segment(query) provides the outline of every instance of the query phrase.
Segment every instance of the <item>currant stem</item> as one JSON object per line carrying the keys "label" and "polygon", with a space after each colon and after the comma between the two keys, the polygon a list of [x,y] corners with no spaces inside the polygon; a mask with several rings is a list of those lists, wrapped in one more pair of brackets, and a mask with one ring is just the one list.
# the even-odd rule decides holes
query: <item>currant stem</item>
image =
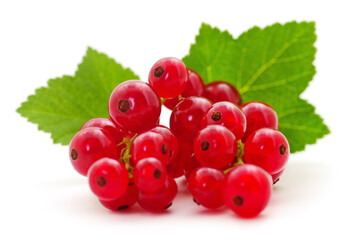
{"label": "currant stem", "polygon": [[243,144],[241,140],[240,140],[238,141],[237,142],[237,152],[236,156],[239,160],[244,154],[244,142]]}
{"label": "currant stem", "polygon": [[[162,106],[163,104],[164,106],[164,104],[167,99],[165,98],[160,98]],[[179,102],[180,101],[184,99],[181,94],[177,96]]]}
{"label": "currant stem", "polygon": [[127,145],[122,149],[121,154],[120,160],[125,163],[125,166],[129,173],[129,178],[132,178],[133,176],[133,168],[130,164],[131,152],[131,148],[132,144],[135,139],[137,135],[136,133],[130,140],[128,138],[124,138],[122,142],[117,145],[119,146],[123,144]]}
{"label": "currant stem", "polygon": [[244,142],[243,144],[241,140],[237,141],[237,151],[236,158],[237,156],[237,161],[238,162],[234,163],[233,167],[226,169],[224,171],[223,170],[224,174],[226,174],[232,170],[234,168],[239,165],[243,165],[244,163],[243,159],[242,158],[243,154],[244,156]]}

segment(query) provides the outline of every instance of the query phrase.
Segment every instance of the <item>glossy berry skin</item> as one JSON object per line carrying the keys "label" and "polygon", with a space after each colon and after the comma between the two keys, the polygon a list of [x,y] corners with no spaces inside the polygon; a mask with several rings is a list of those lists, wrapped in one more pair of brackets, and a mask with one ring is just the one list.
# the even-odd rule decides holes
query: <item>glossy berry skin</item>
{"label": "glossy berry skin", "polygon": [[264,103],[255,101],[251,101],[253,102],[248,102],[240,106],[245,115],[247,120],[247,127],[246,132],[242,140],[244,143],[251,133],[262,128],[269,128],[273,129],[278,130],[278,118],[277,114],[272,107]]}
{"label": "glossy berry skin", "polygon": [[181,101],[175,108],[172,112],[170,119],[170,128],[177,137],[179,141],[183,141],[188,142],[193,141],[194,138],[201,126],[201,121],[203,117],[206,112],[212,105],[210,101],[204,98],[200,97],[190,97]]}
{"label": "glossy berry skin", "polygon": [[203,206],[207,208],[214,209],[218,208],[224,205],[223,197],[223,193],[224,175],[222,171],[216,169],[205,167],[200,167],[193,171],[188,180],[188,188],[196,202]]}
{"label": "glossy berry skin", "polygon": [[118,198],[122,196],[126,191],[129,183],[128,172],[124,165],[117,160],[108,158],[102,158],[94,163],[90,168],[88,172],[88,179],[90,188],[95,195],[100,199],[107,200],[113,200]]}
{"label": "glossy berry skin", "polygon": [[161,110],[161,103],[158,94],[148,84],[138,80],[129,80],[118,85],[113,91],[109,99],[108,108],[110,119],[124,130],[136,133],[147,130],[155,126],[159,118]]}
{"label": "glossy berry skin", "polygon": [[113,200],[105,200],[99,199],[100,203],[106,208],[113,211],[122,211],[130,209],[137,201],[138,195],[138,189],[134,183],[130,181],[127,189],[125,193],[118,198]]}
{"label": "glossy berry skin", "polygon": [[154,132],[160,134],[164,138],[164,142],[166,145],[168,149],[169,153],[169,159],[168,164],[176,160],[179,149],[179,144],[178,140],[171,130],[168,128],[162,125],[159,125],[154,128],[153,128],[149,131]]}
{"label": "glossy berry skin", "polygon": [[167,171],[173,178],[177,178],[182,176],[183,174],[183,167],[182,160],[179,156],[179,143],[176,137],[170,129],[162,125],[160,125],[156,127],[150,130],[150,131],[158,133],[162,135],[166,144],[167,144],[170,156],[169,159],[168,163],[166,165]]}
{"label": "glossy berry skin", "polygon": [[213,105],[207,112],[203,118],[201,124],[202,128],[203,128],[209,125],[221,125],[229,129],[235,136],[238,141],[244,136],[246,129],[247,124],[245,115],[240,108],[231,102],[224,101],[222,102],[218,102],[213,104]]}
{"label": "glossy berry skin", "polygon": [[243,159],[245,163],[249,163],[254,164],[261,167],[271,174],[276,174],[284,168],[289,156],[289,145],[287,140],[285,136],[280,132],[276,130],[265,128],[259,130],[252,133],[245,142]]}
{"label": "glossy berry skin", "polygon": [[117,145],[118,144],[123,141],[124,136],[125,137],[129,139],[131,139],[135,134],[131,132],[127,131],[125,131],[119,126],[114,124],[110,119],[104,118],[93,118],[89,120],[81,127],[81,130],[87,128],[92,127],[96,127],[101,128],[108,132],[116,141]]}
{"label": "glossy berry skin", "polygon": [[272,191],[272,180],[270,175],[266,171],[259,167],[254,165],[248,164],[244,164],[236,167],[228,173],[225,177],[223,195],[225,204],[234,212],[238,215],[242,217],[249,218],[254,217],[260,213],[267,205],[269,201]]}
{"label": "glossy berry skin", "polygon": [[190,159],[193,154],[193,143],[191,142],[179,142],[179,150],[177,156],[177,158],[169,164],[167,165],[167,169],[169,176],[170,174],[173,178],[177,178],[183,176],[185,172],[185,165]]}
{"label": "glossy berry skin", "polygon": [[224,167],[233,161],[236,155],[237,151],[237,141],[233,133],[226,128],[220,125],[211,125],[199,131],[194,140],[193,147],[194,153],[198,161],[205,166],[219,169]]}
{"label": "glossy berry skin", "polygon": [[150,84],[162,98],[172,98],[177,96],[181,94],[185,90],[188,79],[187,69],[184,63],[179,59],[172,57],[166,57],[168,58],[163,58],[157,61],[152,67],[149,73],[148,79]]}
{"label": "glossy berry skin", "polygon": [[184,163],[184,175],[186,178],[188,180],[193,171],[199,167],[202,166],[201,163],[198,162],[193,152],[187,153]]}
{"label": "glossy berry skin", "polygon": [[[91,127],[96,127],[101,128],[107,132],[114,138],[115,142],[117,145],[122,142],[124,137],[130,139],[132,138],[132,134],[128,132],[124,131],[118,126],[115,125],[110,119],[104,118],[94,118],[89,120],[80,128],[83,129]],[[120,156],[121,150],[126,146],[122,145],[119,145],[121,146],[117,146],[118,157]]]}
{"label": "glossy berry skin", "polygon": [[139,194],[138,202],[141,207],[146,210],[152,212],[161,212],[167,210],[172,204],[172,202],[175,197],[177,193],[178,189],[177,185],[175,181],[172,177],[168,175],[164,185],[162,188],[157,191],[151,192],[144,191],[140,191]]}
{"label": "glossy berry skin", "polygon": [[283,174],[284,170],[283,168],[282,170],[274,174],[271,174],[272,180],[274,185],[275,184],[279,181],[281,175]]}
{"label": "glossy berry skin", "polygon": [[241,105],[241,98],[240,94],[236,88],[228,83],[221,81],[216,81],[206,85],[204,93],[204,97],[208,98],[210,100],[215,103],[218,102],[222,101],[226,101],[231,102],[237,105]]}
{"label": "glossy berry skin", "polygon": [[69,148],[70,160],[73,166],[77,172],[84,176],[86,176],[90,167],[93,163],[101,158],[106,157],[117,159],[118,155],[117,148],[115,141],[106,131],[100,128],[92,127],[80,130],[72,139]]}
{"label": "glossy berry skin", "polygon": [[184,175],[184,162],[182,158],[180,158],[181,154],[179,154],[176,160],[171,162],[166,165],[166,167],[168,174],[174,178],[178,178]]}
{"label": "glossy berry skin", "polygon": [[193,152],[193,142],[182,142],[180,143],[179,154],[179,158],[183,167],[183,174],[185,175],[186,179],[188,179],[190,175],[197,167],[201,166],[201,165],[196,159]]}
{"label": "glossy berry skin", "polygon": [[142,159],[137,162],[133,171],[133,176],[135,183],[140,190],[147,191],[154,191],[158,190],[164,186],[167,174],[167,172],[165,166],[160,161],[155,158],[146,158]]}
{"label": "glossy berry skin", "polygon": [[[193,96],[203,96],[205,86],[203,81],[200,75],[193,70],[189,69],[188,70],[188,81],[185,89],[181,94],[182,98],[185,98]],[[173,110],[175,107],[180,101],[178,96],[176,96],[176,97],[168,99],[165,100],[164,104],[168,109]]]}
{"label": "glossy berry skin", "polygon": [[151,131],[147,131],[137,136],[134,141],[131,148],[131,153],[132,161],[136,164],[140,160],[144,158],[152,157],[156,158],[164,164],[164,166],[167,164],[170,158],[170,152],[167,143],[162,135],[158,133]]}

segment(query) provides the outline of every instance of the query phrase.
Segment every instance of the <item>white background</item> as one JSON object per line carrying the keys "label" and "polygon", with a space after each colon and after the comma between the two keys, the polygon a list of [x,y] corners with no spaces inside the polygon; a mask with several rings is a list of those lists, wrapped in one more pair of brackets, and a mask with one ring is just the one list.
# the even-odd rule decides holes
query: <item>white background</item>
{"label": "white background", "polygon": [[[200,239],[320,239],[320,237],[336,239],[350,239],[348,217],[350,213],[349,178],[350,161],[349,154],[349,118],[345,116],[349,109],[349,74],[350,62],[349,7],[345,6],[346,1],[205,1],[113,1],[0,1],[0,102],[1,106],[0,157],[0,239]],[[169,212],[161,215],[146,213],[137,208],[129,213],[112,213],[103,208],[89,190],[86,179],[77,174],[70,165],[67,146],[54,145],[48,134],[38,131],[37,126],[27,121],[14,111],[37,88],[46,85],[47,80],[64,74],[73,75],[88,46],[108,54],[146,80],[149,69],[157,59],[167,56],[182,57],[187,54],[201,23],[205,22],[231,32],[234,37],[255,25],[262,27],[278,22],[283,23],[294,20],[301,21],[315,21],[318,35],[316,46],[318,50],[315,62],[317,73],[303,97],[316,106],[317,112],[324,118],[332,133],[300,153],[291,156],[284,175],[276,187],[270,204],[258,218],[247,220],[238,218],[229,210],[209,211],[195,205],[186,191],[181,180],[179,185],[180,191]],[[161,122],[166,123],[169,114],[165,113]]]}

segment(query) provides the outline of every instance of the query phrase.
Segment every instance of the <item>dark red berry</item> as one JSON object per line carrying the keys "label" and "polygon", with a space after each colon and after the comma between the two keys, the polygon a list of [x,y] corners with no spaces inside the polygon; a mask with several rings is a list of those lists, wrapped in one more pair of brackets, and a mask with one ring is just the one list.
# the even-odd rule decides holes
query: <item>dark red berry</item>
{"label": "dark red berry", "polygon": [[147,191],[154,191],[158,190],[164,186],[167,174],[165,166],[160,161],[155,158],[146,158],[139,160],[136,164],[133,172],[133,176],[135,183],[138,187],[140,190]]}
{"label": "dark red berry", "polygon": [[175,181],[172,177],[168,175],[164,185],[162,188],[156,191],[150,192],[144,191],[140,191],[139,194],[138,202],[140,206],[144,209],[148,211],[155,212],[161,212],[167,210],[171,205],[177,193],[178,189],[177,185]]}
{"label": "dark red berry", "polygon": [[272,178],[266,171],[259,167],[254,165],[248,164],[244,164],[236,167],[228,173],[225,177],[224,187],[224,191],[223,195],[225,204],[233,211],[239,216],[249,218],[254,217],[260,213],[267,205],[269,201],[272,191]]}
{"label": "dark red berry", "polygon": [[245,143],[244,149],[244,153],[243,157],[245,162],[257,165],[261,167],[271,174],[275,174],[279,172],[284,168],[289,156],[289,145],[287,140],[285,136],[279,131],[267,128],[263,128],[259,130],[252,133],[247,139]]}
{"label": "dark red berry", "polygon": [[158,125],[158,126],[150,130],[151,132],[155,132],[160,134],[164,138],[164,142],[167,147],[167,149],[169,152],[169,159],[168,164],[175,160],[177,157],[179,146],[179,145],[178,141],[176,137],[170,129],[162,125]]}
{"label": "dark red berry", "polygon": [[204,97],[208,98],[210,100],[215,103],[218,102],[222,101],[226,101],[231,102],[237,105],[241,105],[241,98],[240,94],[237,89],[233,86],[226,82],[220,81],[216,81],[209,84],[205,87]]}
{"label": "dark red berry", "polygon": [[[81,129],[83,129],[91,127],[98,127],[103,129],[107,132],[114,138],[115,142],[117,145],[123,141],[124,137],[131,139],[133,134],[129,132],[123,130],[118,126],[115,125],[110,119],[104,118],[94,118],[89,120],[83,125]],[[122,145],[119,145],[121,146],[117,146],[117,155],[119,158],[122,149],[126,146]]]}
{"label": "dark red berry", "polygon": [[113,211],[121,211],[128,210],[137,202],[138,194],[138,189],[134,183],[130,181],[127,189],[125,193],[118,198],[113,200],[105,200],[99,199],[100,203],[106,208]]}
{"label": "dark red berry", "polygon": [[172,113],[170,119],[170,128],[180,141],[188,142],[193,141],[194,138],[201,126],[201,121],[203,117],[207,110],[211,107],[211,103],[207,99],[200,97],[189,97],[180,102],[175,108]]}
{"label": "dark red berry", "polygon": [[238,141],[244,136],[246,129],[246,118],[244,114],[241,109],[234,104],[230,102],[225,101],[223,102],[214,103],[210,109],[207,112],[203,118],[201,124],[202,128],[203,128],[209,125],[221,125],[229,129],[235,136]]}
{"label": "dark red berry", "polygon": [[164,58],[157,61],[150,70],[148,79],[150,84],[162,98],[171,98],[176,97],[182,93],[185,90],[188,79],[188,75],[186,66],[181,60],[171,57],[167,57],[169,58]]}
{"label": "dark red berry", "polygon": [[167,164],[171,156],[171,151],[168,145],[169,142],[165,140],[163,136],[159,133],[152,131],[147,131],[137,136],[134,141],[131,148],[131,153],[132,161],[136,164],[139,160],[150,157],[156,158],[164,164],[164,166]]}
{"label": "dark red berry", "polygon": [[111,135],[106,131],[100,128],[94,127],[90,127],[81,130],[75,135],[71,141],[69,148],[69,153],[71,162],[76,171],[85,176],[86,176],[90,167],[93,163],[101,158],[105,157],[117,159],[118,157],[117,147],[115,141]]}
{"label": "dark red berry", "polygon": [[108,158],[102,158],[94,163],[90,168],[88,172],[88,179],[90,187],[92,191],[99,199],[108,200],[113,200],[118,198],[122,196],[126,191],[129,183],[128,172],[123,164],[117,160]]}
{"label": "dark red berry", "polygon": [[200,167],[192,172],[188,180],[188,188],[196,202],[203,206],[207,208],[213,209],[221,207],[224,203],[223,198],[223,193],[224,175],[222,171],[216,169],[205,167]]}
{"label": "dark red berry", "polygon": [[147,130],[155,126],[159,118],[161,110],[161,104],[160,99],[156,92],[148,84],[138,80],[129,80],[118,85],[111,94],[108,105],[108,109],[110,118],[115,124],[120,126],[124,130],[136,133]]}
{"label": "dark red berry", "polygon": [[[187,85],[185,89],[181,94],[182,98],[187,98],[193,96],[203,96],[204,92],[204,83],[202,79],[199,74],[194,71],[195,70],[188,69],[188,80]],[[180,101],[178,96],[173,98],[167,99],[165,100],[164,105],[172,111],[175,107]]]}
{"label": "dark red berry", "polygon": [[220,125],[211,125],[199,131],[194,140],[193,147],[194,153],[198,161],[202,164],[209,167],[216,168],[220,169],[226,166],[233,161],[237,152],[237,141],[233,133],[226,128]]}
{"label": "dark red berry", "polygon": [[261,102],[254,101],[252,102],[248,102],[240,106],[245,115],[247,120],[247,127],[246,132],[242,140],[244,143],[251,133],[262,128],[271,128],[277,130],[278,128],[278,118],[276,113],[273,108],[266,104]]}

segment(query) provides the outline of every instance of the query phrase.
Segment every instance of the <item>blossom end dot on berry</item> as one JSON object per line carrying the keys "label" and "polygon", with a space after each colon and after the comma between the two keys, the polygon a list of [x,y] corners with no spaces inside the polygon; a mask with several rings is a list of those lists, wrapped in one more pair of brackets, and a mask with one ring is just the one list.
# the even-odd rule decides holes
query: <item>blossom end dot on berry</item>
{"label": "blossom end dot on berry", "polygon": [[215,122],[220,120],[221,118],[221,113],[219,112],[214,112],[216,111],[213,112],[211,117],[214,122],[215,120]]}
{"label": "blossom end dot on berry", "polygon": [[96,178],[96,182],[99,187],[104,187],[106,185],[106,181],[104,177],[100,176],[97,176]]}
{"label": "blossom end dot on berry", "polygon": [[201,144],[201,148],[204,152],[205,151],[209,149],[209,145],[210,145],[208,141],[206,140],[202,142]]}
{"label": "blossom end dot on berry", "polygon": [[160,169],[157,168],[157,170],[156,168],[153,174],[156,179],[159,179],[160,178],[162,173]]}
{"label": "blossom end dot on berry", "polygon": [[72,149],[71,152],[71,156],[72,160],[76,160],[78,157],[78,152],[74,149]]}
{"label": "blossom end dot on berry", "polygon": [[285,145],[283,144],[282,144],[279,149],[279,151],[281,155],[285,155],[286,151],[287,150]]}
{"label": "blossom end dot on berry", "polygon": [[244,199],[240,196],[239,195],[235,196],[232,200],[234,204],[234,205],[239,206],[240,206],[244,203]]}
{"label": "blossom end dot on berry", "polygon": [[161,150],[163,154],[166,154],[167,152],[167,145],[163,143],[161,147]]}
{"label": "blossom end dot on berry", "polygon": [[118,109],[123,113],[127,112],[129,110],[130,106],[130,105],[129,101],[125,99],[121,99],[118,104]]}
{"label": "blossom end dot on berry", "polygon": [[164,72],[164,68],[161,66],[159,66],[155,68],[154,71],[154,76],[157,77],[161,77]]}
{"label": "blossom end dot on berry", "polygon": [[194,198],[193,197],[193,202],[195,202],[199,207],[200,205],[200,203]]}
{"label": "blossom end dot on berry", "polygon": [[117,210],[120,211],[128,209],[130,207],[127,205],[123,205],[119,207],[118,206]]}
{"label": "blossom end dot on berry", "polygon": [[166,210],[172,206],[172,202],[165,207],[164,206],[164,210]]}

